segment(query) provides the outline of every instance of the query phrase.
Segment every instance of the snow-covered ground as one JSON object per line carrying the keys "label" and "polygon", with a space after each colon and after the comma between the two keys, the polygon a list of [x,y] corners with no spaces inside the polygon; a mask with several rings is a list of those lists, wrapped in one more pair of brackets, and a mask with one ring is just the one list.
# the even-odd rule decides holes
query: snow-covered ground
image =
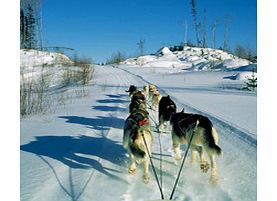
{"label": "snow-covered ground", "polygon": [[[141,179],[142,173],[141,167],[135,175],[128,175],[128,169],[129,159],[122,145],[123,124],[128,115],[128,105],[130,101],[126,91],[131,83],[141,88],[146,84],[155,83],[163,96],[169,94],[175,101],[179,111],[183,108],[188,112],[201,113],[210,118],[220,134],[219,144],[224,152],[223,158],[217,158],[218,174],[220,178],[218,187],[211,186],[209,182],[209,174],[201,173],[198,165],[192,166],[186,161],[174,198],[178,201],[197,201],[208,200],[227,201],[231,200],[252,201],[257,199],[257,132],[256,125],[257,111],[256,107],[257,101],[256,92],[241,90],[245,83],[244,74],[251,75],[252,67],[245,67],[246,63],[238,63],[230,68],[220,64],[221,69],[213,70],[209,68],[185,68],[193,65],[185,58],[172,53],[164,49],[163,58],[166,53],[168,57],[153,63],[157,55],[148,55],[143,57],[152,58],[152,64],[144,65],[126,62],[116,67],[108,66],[95,66],[95,75],[92,81],[84,87],[72,86],[63,90],[55,90],[53,95],[62,94],[66,99],[63,103],[58,105],[54,112],[49,112],[43,115],[34,115],[21,119],[20,157],[21,181],[20,195],[22,201],[40,200],[45,201],[87,200],[104,201],[116,200],[121,201],[139,201],[151,200],[160,198],[160,194],[152,172],[150,184],[144,184]],[[163,188],[165,197],[169,198],[180,164],[173,160],[171,150],[171,139],[169,134],[160,134],[156,133],[154,126],[157,121],[157,113],[150,110],[154,138],[153,153],[153,160],[158,173],[160,173],[159,158],[162,156]],[[162,155],[160,154],[159,137],[162,145]],[[82,96],[75,95],[80,91],[85,92]],[[183,53],[192,54],[191,50]],[[209,61],[206,66],[211,66]]]}

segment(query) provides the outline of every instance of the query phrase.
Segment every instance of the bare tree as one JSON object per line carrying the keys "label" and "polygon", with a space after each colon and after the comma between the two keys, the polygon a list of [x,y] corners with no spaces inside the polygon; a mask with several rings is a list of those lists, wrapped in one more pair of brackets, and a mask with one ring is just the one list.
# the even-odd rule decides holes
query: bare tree
{"label": "bare tree", "polygon": [[196,37],[196,44],[199,48],[200,39],[199,41],[199,29],[198,31],[199,23],[197,21],[196,6],[196,0],[191,0],[192,15],[193,17],[195,31]]}
{"label": "bare tree", "polygon": [[188,25],[187,20],[181,20],[183,21],[179,21],[178,24],[180,24],[184,29],[184,47],[188,45],[188,38],[187,40],[188,36],[187,38],[188,32]]}
{"label": "bare tree", "polygon": [[204,8],[204,15],[203,19],[204,17],[203,22],[202,30],[203,36],[202,47],[205,48],[207,47],[206,40],[206,8]]}
{"label": "bare tree", "polygon": [[144,53],[145,40],[143,39],[141,39],[137,44],[140,51],[140,55],[141,57]]}
{"label": "bare tree", "polygon": [[212,38],[212,46],[214,50],[216,47],[216,37],[215,33],[217,28],[219,25],[219,19],[218,18],[211,24]]}
{"label": "bare tree", "polygon": [[223,50],[226,51],[228,50],[228,35],[227,37],[228,31],[228,27],[231,21],[231,20],[230,16],[225,16],[224,19],[224,39],[223,46]]}
{"label": "bare tree", "polygon": [[112,54],[111,58],[107,59],[106,64],[118,64],[126,59],[125,55],[121,52],[119,51],[117,52]]}

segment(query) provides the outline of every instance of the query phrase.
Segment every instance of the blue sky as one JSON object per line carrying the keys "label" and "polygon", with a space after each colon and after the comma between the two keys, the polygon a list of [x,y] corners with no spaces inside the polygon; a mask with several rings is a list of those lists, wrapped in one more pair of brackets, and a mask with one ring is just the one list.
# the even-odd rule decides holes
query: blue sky
{"label": "blue sky", "polygon": [[[186,20],[188,24],[188,37],[193,43],[195,40],[195,36],[190,4],[190,0],[77,0],[43,0],[43,40],[45,46],[63,46],[75,48],[79,56],[91,57],[94,62],[104,62],[115,52],[120,51],[128,56],[137,55],[139,51],[137,44],[141,38],[145,41],[145,53],[154,53],[162,46],[166,46],[183,42],[185,33],[183,24]],[[229,20],[228,31],[228,42],[231,50],[237,45],[242,45],[256,50],[257,46],[257,4],[256,0],[197,0],[197,12],[198,21],[203,21],[203,11],[206,7],[207,29],[207,39],[208,46],[211,46],[211,30],[210,26],[213,21],[219,18],[219,25],[216,31],[216,47],[223,46],[223,37],[224,29],[223,20],[226,16]]]}

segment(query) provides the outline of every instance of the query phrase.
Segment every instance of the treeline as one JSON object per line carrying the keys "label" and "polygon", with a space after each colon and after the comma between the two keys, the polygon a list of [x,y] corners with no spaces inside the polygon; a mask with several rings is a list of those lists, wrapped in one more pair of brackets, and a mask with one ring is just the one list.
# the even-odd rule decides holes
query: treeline
{"label": "treeline", "polygon": [[42,19],[41,10],[42,3],[41,5],[41,0],[21,0],[20,3],[20,48],[23,49],[35,49],[42,48],[42,31],[41,23]]}
{"label": "treeline", "polygon": [[[255,52],[253,50],[246,46],[238,45],[232,50],[230,49],[228,37],[229,26],[231,22],[231,17],[226,15],[227,16],[222,17],[221,19],[217,18],[211,23],[210,27],[211,35],[212,35],[210,43],[212,48],[216,49],[217,48],[233,54],[241,58],[247,59],[252,62],[257,62],[257,56]],[[189,5],[190,5],[193,23],[196,42],[193,44],[189,39],[188,41],[186,36],[183,44],[183,45],[188,46],[202,47],[204,48],[208,47],[207,36],[207,26],[206,22],[207,14],[207,10],[205,7],[203,10],[203,19],[199,19],[197,7],[197,0],[188,0]],[[216,46],[216,31],[217,29],[220,25],[223,26],[223,41],[221,41],[221,45],[217,47]],[[175,48],[180,49],[178,45]],[[187,28],[186,27],[186,32],[187,32]],[[185,25],[187,26],[187,22]],[[187,35],[187,33],[185,33],[185,35]]]}
{"label": "treeline", "polygon": [[237,56],[241,58],[246,59],[254,63],[258,62],[257,61],[257,56],[255,52],[251,49],[248,47],[240,46],[242,45],[237,45],[232,53]]}
{"label": "treeline", "polygon": [[[198,12],[199,14],[199,10],[197,10],[197,1],[195,0],[188,0],[191,10],[192,17],[195,36],[196,41],[194,46],[198,47],[202,47],[204,48],[208,47],[207,34],[207,22],[206,24],[207,18],[207,10],[205,7],[203,10],[203,19],[199,19]],[[228,46],[228,27],[231,21],[229,16],[224,16],[221,21],[217,17],[210,25],[210,30],[212,34],[211,41],[211,47],[215,49],[216,47],[216,31],[219,25],[222,24],[224,28],[223,34],[223,42],[221,47],[219,48],[225,51],[228,51],[229,47]],[[187,36],[184,42],[185,45],[189,46],[193,46],[193,44],[188,44],[192,42],[187,40]],[[187,29],[186,27],[186,31],[187,33]],[[187,27],[187,22],[186,25]]]}

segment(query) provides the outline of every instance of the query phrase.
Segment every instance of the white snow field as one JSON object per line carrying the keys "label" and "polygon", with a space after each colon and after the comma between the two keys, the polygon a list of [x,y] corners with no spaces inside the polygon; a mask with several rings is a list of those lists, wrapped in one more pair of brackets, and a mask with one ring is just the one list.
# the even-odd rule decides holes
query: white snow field
{"label": "white snow field", "polygon": [[[21,119],[20,158],[21,182],[20,195],[22,201],[112,201],[143,201],[160,199],[160,193],[153,172],[150,167],[151,178],[149,183],[145,184],[142,179],[143,170],[140,165],[135,175],[130,175],[128,171],[129,159],[122,145],[123,125],[125,120],[128,116],[128,107],[130,99],[125,91],[132,83],[140,88],[150,83],[156,84],[162,95],[170,95],[177,105],[178,112],[183,108],[188,112],[199,113],[209,117],[218,131],[219,135],[219,145],[223,150],[224,154],[222,158],[216,157],[219,179],[219,183],[216,187],[209,183],[209,173],[201,173],[198,163],[191,165],[189,153],[173,198],[177,201],[252,201],[257,199],[257,133],[256,129],[257,113],[257,92],[242,90],[245,80],[237,78],[240,74],[245,73],[250,76],[252,68],[242,67],[246,64],[238,64],[234,67],[227,69],[221,65],[222,69],[198,68],[189,69],[183,66],[192,66],[183,55],[179,67],[165,64],[172,62],[172,58],[157,62],[155,66],[123,63],[118,66],[95,66],[95,76],[85,87],[73,86],[66,88],[53,87],[53,92],[49,94],[48,99],[54,101],[58,95],[64,97],[64,101],[44,114],[28,116]],[[171,143],[171,137],[169,133],[157,133],[155,127],[157,120],[157,112],[149,110],[154,139],[152,151],[152,158],[159,177],[162,171],[162,188],[166,199],[169,199],[181,162],[177,162],[172,158]],[[51,66],[59,72],[61,67]],[[160,157],[162,157],[162,168],[160,168]],[[182,149],[184,153],[187,147],[183,145]],[[59,74],[52,69],[53,74]],[[161,142],[161,154],[159,139]]]}

